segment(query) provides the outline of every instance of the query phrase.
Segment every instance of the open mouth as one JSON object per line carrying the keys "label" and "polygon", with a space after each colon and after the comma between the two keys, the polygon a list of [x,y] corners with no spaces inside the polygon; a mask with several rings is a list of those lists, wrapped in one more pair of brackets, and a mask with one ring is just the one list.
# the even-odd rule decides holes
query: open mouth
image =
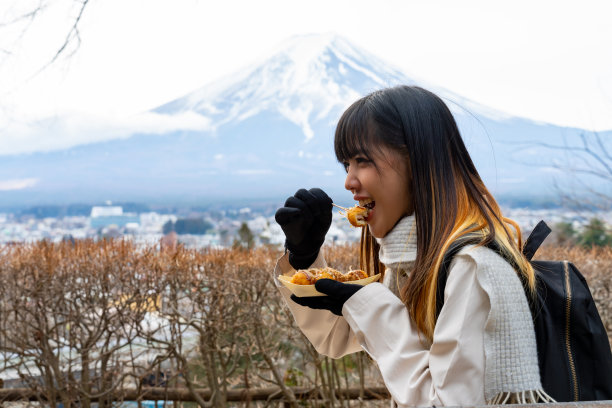
{"label": "open mouth", "polygon": [[372,210],[375,206],[375,201],[374,201],[370,199],[366,199],[364,200],[360,200],[359,203],[360,206],[365,208],[369,210]]}
{"label": "open mouth", "polygon": [[361,227],[366,225],[371,211],[375,206],[375,202],[371,199],[359,200],[359,205],[356,205],[350,208],[346,208],[338,205],[334,203],[331,204],[340,209],[340,214],[348,219],[351,224],[355,227]]}
{"label": "open mouth", "polygon": [[370,214],[371,210],[375,207],[375,201],[374,201],[370,199],[359,200],[359,206],[366,209],[366,213],[362,215],[363,222],[366,223],[369,219]]}

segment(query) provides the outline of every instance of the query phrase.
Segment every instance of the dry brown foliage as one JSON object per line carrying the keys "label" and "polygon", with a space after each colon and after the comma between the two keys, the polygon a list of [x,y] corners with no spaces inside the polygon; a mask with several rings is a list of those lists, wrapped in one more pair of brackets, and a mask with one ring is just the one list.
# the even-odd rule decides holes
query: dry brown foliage
{"label": "dry brown foliage", "polygon": [[[377,372],[362,353],[335,361],[320,356],[296,327],[272,280],[273,265],[282,252],[271,248],[191,251],[182,247],[166,250],[138,247],[128,241],[110,240],[53,244],[46,242],[8,246],[0,251],[0,377],[20,379],[21,384],[37,392],[42,400],[62,402],[65,407],[80,405],[88,408],[95,399],[103,407],[111,404],[110,396],[119,388],[143,388],[150,385],[188,388],[200,407],[227,406],[226,396],[230,389],[278,386],[286,404],[298,406],[291,387],[314,387],[327,397],[331,405],[346,405],[334,390],[380,384]],[[347,263],[349,248],[332,248],[329,262],[340,268]],[[194,390],[203,388],[213,390],[211,397],[206,400]]]}
{"label": "dry brown foliage", "polygon": [[[182,247],[166,250],[138,247],[126,240],[53,244],[44,242],[3,247],[0,251],[0,377],[13,378],[17,375],[22,384],[39,393],[41,399],[62,402],[65,407],[77,405],[89,407],[93,398],[103,407],[111,404],[110,396],[116,389],[129,387],[141,390],[150,385],[187,388],[201,407],[228,406],[227,391],[238,388],[279,387],[286,404],[293,406],[301,404],[316,405],[315,400],[297,401],[291,387],[313,387],[325,396],[327,406],[349,406],[335,390],[382,385],[377,370],[363,353],[332,360],[319,355],[296,327],[272,280],[273,265],[282,252],[272,248],[191,251]],[[536,254],[539,259],[567,259],[576,264],[586,277],[606,327],[612,330],[612,304],[610,297],[612,282],[612,250],[608,248],[585,249],[546,246]],[[325,247],[328,265],[343,271],[358,267],[357,245]],[[206,400],[194,391],[206,387],[213,392]],[[244,405],[262,404],[248,401]]]}

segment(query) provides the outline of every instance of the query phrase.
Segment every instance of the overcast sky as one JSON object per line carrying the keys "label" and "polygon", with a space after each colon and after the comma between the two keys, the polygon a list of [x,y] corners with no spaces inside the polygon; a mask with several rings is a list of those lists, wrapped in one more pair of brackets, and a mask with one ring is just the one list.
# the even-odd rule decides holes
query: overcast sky
{"label": "overcast sky", "polygon": [[[51,144],[37,140],[37,133],[24,131],[42,119],[68,115],[118,121],[160,105],[241,68],[269,53],[288,37],[299,34],[335,32],[402,69],[409,75],[443,87],[480,103],[511,114],[560,125],[596,130],[612,129],[612,4],[609,0],[595,1],[399,1],[390,0],[362,1],[220,0],[214,1],[176,0],[90,0],[80,23],[80,46],[71,57],[65,56],[40,72],[61,45],[77,12],[80,0],[48,0],[48,6],[26,27],[22,22],[0,25],[0,144],[7,151],[28,135],[22,142],[32,146]],[[0,22],[7,23],[40,0],[3,0],[0,6]],[[42,132],[40,138],[50,136]]]}

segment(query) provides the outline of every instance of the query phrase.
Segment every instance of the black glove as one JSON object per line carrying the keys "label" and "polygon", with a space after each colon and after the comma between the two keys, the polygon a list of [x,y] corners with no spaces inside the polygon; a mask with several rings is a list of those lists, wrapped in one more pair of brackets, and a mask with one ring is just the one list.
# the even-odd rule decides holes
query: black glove
{"label": "black glove", "polygon": [[295,302],[300,305],[309,307],[313,309],[324,309],[329,310],[336,315],[341,316],[344,303],[359,290],[364,286],[353,284],[343,283],[330,279],[319,279],[315,284],[315,289],[320,292],[325,294],[328,296],[308,297],[298,297],[294,295],[291,295],[291,299]]}
{"label": "black glove", "polygon": [[281,226],[286,237],[285,246],[289,251],[289,262],[296,269],[303,269],[309,267],[317,257],[331,223],[332,217],[332,200],[324,191],[318,188],[313,188],[309,190],[302,189],[298,190],[295,195],[286,199],[285,206],[278,209],[275,216],[276,221]]}

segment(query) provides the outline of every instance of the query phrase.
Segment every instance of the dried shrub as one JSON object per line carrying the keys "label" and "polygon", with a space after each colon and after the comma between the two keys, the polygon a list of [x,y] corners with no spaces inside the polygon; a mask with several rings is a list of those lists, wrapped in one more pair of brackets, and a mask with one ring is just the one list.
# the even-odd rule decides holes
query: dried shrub
{"label": "dried shrub", "polygon": [[[319,399],[319,392],[334,404],[345,404],[336,395],[336,389],[381,384],[376,369],[360,354],[336,361],[320,357],[297,328],[272,279],[275,260],[283,253],[273,248],[213,250],[192,250],[181,247],[159,250],[153,247],[139,247],[124,239],[53,244],[42,242],[4,247],[0,253],[0,376],[19,377],[22,384],[39,393],[41,400],[60,402],[65,406],[81,405],[87,407],[95,400],[102,406],[111,404],[118,390],[126,387],[144,391],[147,386],[187,387],[200,406],[227,406],[227,391],[237,388],[259,388],[273,385],[279,387],[286,403],[297,407],[297,401],[290,387],[309,387],[314,390],[312,403]],[[329,261],[339,269],[349,269],[354,247],[329,248]],[[207,400],[195,391],[206,387],[213,392]]]}
{"label": "dried shrub", "polygon": [[338,245],[330,245],[325,247],[325,257],[329,266],[346,273],[349,269],[359,269],[360,266],[359,261],[359,245],[355,243],[354,244]]}
{"label": "dried shrub", "polygon": [[61,401],[66,407],[77,403],[88,408],[92,398],[99,399],[101,407],[110,402],[104,399],[119,387],[124,386],[126,378],[133,373],[139,352],[135,348],[144,314],[156,304],[156,297],[151,298],[150,288],[157,280],[149,275],[146,252],[135,252],[131,244],[122,241],[94,243],[90,241],[71,243],[51,244],[43,241],[35,244],[13,246],[5,249],[0,262],[0,302],[1,340],[0,349],[5,369],[17,373],[24,383],[52,402]]}
{"label": "dried shrub", "polygon": [[[0,247],[0,377],[19,377],[22,384],[37,392],[54,407],[60,402],[66,407],[77,405],[89,407],[94,399],[104,408],[117,399],[116,390],[128,387],[143,391],[149,386],[186,387],[200,406],[228,406],[227,393],[234,389],[278,386],[287,405],[311,405],[344,406],[348,404],[336,390],[383,385],[378,370],[362,352],[334,360],[320,356],[297,328],[272,279],[275,261],[283,252],[273,248],[211,250],[194,250],[181,247],[160,250],[154,247],[139,247],[128,241],[111,240],[53,244],[45,242]],[[612,252],[610,248],[589,249],[545,246],[537,254],[539,259],[571,260],[582,271],[589,284],[603,321],[609,332],[612,328],[611,274]],[[328,247],[324,249],[328,265],[343,271],[358,267],[358,244]],[[314,391],[307,400],[297,401],[291,387],[305,387]],[[207,400],[195,391],[204,387],[212,391]]]}

